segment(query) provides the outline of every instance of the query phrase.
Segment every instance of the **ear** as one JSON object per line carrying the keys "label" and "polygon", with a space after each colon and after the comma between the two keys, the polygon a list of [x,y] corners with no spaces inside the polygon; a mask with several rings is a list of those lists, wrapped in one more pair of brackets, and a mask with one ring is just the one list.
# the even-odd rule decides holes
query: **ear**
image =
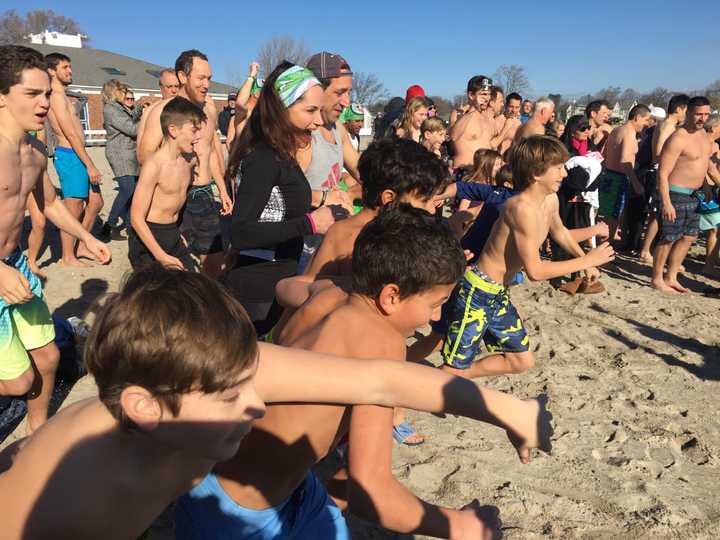
{"label": "ear", "polygon": [[120,398],[120,404],[125,415],[143,431],[151,431],[156,429],[162,417],[162,407],[159,401],[145,388],[138,386],[130,386],[122,391]]}
{"label": "ear", "polygon": [[393,190],[386,189],[380,194],[380,199],[382,206],[386,206],[391,204],[397,200],[397,195]]}
{"label": "ear", "polygon": [[401,302],[399,286],[391,283],[384,286],[379,295],[377,301],[379,307],[384,314],[391,315],[395,313],[399,308]]}
{"label": "ear", "polygon": [[172,139],[176,139],[178,135],[179,129],[178,125],[173,124],[169,124],[167,129],[169,135]]}
{"label": "ear", "polygon": [[187,74],[186,74],[182,71],[178,71],[177,74],[178,79],[181,86],[183,86],[187,83],[188,79]]}

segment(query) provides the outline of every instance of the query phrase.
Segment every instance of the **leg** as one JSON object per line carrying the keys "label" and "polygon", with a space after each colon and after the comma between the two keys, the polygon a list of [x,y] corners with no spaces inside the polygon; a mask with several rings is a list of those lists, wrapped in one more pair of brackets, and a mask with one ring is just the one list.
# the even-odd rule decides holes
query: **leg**
{"label": "leg", "polygon": [[412,429],[412,433],[403,436],[401,444],[405,444],[411,446],[420,445],[425,441],[425,437],[415,432],[411,426],[405,422],[405,409],[401,408],[393,408],[393,422],[394,430],[403,424],[410,427]]}
{"label": "leg", "polygon": [[657,244],[653,257],[653,269],[651,285],[653,287],[664,293],[670,294],[674,294],[678,292],[666,283],[663,275],[665,264],[668,259],[669,255],[674,244],[672,241],[662,241]]}
{"label": "leg", "polygon": [[[82,221],[82,225],[87,231],[91,231],[99,213],[103,206],[104,201],[100,192],[92,189],[89,192],[87,203]],[[83,243],[78,243],[77,256],[90,259],[94,259],[92,254]]]}
{"label": "leg", "polygon": [[[709,275],[712,277],[717,279],[719,275],[716,267],[720,265],[720,243],[716,240],[711,251],[709,251],[703,270],[704,273]],[[717,229],[715,229],[715,235],[717,239]]]}
{"label": "leg", "polygon": [[656,214],[650,214],[648,218],[648,222],[645,236],[639,257],[642,262],[652,264],[653,258],[651,251],[652,246],[659,229],[658,219]]}
{"label": "leg", "polygon": [[137,177],[133,176],[122,176],[115,179],[118,185],[118,193],[114,200],[108,217],[106,223],[110,228],[115,228],[119,227],[119,220],[122,219],[124,227],[129,227],[129,217],[128,213],[135,187]]}
{"label": "leg", "polygon": [[524,372],[533,367],[535,363],[534,355],[531,351],[512,353],[512,352],[492,354],[474,362],[468,369],[459,369],[445,364],[442,369],[454,375],[470,379],[478,377],[489,376],[493,376],[505,374],[519,374]]}
{"label": "leg", "polygon": [[28,197],[27,208],[31,219],[32,227],[28,239],[28,249],[27,254],[28,260],[28,264],[32,272],[42,278],[46,277],[39,269],[37,263],[37,259],[41,250],[44,238],[46,222],[46,218],[39,208],[33,194],[31,192]]}
{"label": "leg", "polygon": [[[61,260],[63,265],[81,267],[88,266],[76,258],[75,251],[76,240],[72,236],[62,231],[60,231],[62,251],[62,258]],[[76,198],[65,198],[63,201],[69,211],[76,219],[80,220],[84,209],[84,200]]]}
{"label": "leg", "polygon": [[690,290],[680,285],[677,279],[677,275],[686,256],[690,248],[697,238],[696,236],[683,236],[673,244],[668,257],[668,268],[665,280],[667,285],[679,292],[685,293]]}
{"label": "leg", "polygon": [[29,351],[32,358],[36,372],[35,383],[28,393],[28,415],[27,434],[29,435],[47,420],[49,402],[55,385],[55,376],[59,362],[60,353],[53,341],[42,347]]}
{"label": "leg", "polygon": [[32,387],[35,379],[35,374],[33,369],[30,367],[19,376],[15,378],[7,380],[0,380],[0,396],[22,396],[28,393]]}

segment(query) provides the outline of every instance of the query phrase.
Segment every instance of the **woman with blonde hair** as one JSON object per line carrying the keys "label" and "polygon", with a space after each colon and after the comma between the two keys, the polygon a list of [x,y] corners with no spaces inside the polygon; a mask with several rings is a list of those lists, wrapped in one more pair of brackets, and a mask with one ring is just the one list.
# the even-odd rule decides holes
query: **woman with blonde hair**
{"label": "woman with blonde hair", "polygon": [[427,101],[424,97],[413,97],[406,105],[406,107],[397,129],[394,134],[399,138],[406,138],[414,140],[416,142],[420,142],[421,132],[421,128],[423,121],[427,119],[429,107]]}
{"label": "woman with blonde hair", "polygon": [[[478,149],[474,155],[472,171],[462,179],[465,181],[486,184],[494,184],[496,174],[504,164],[500,153],[494,150],[486,149]],[[463,211],[467,210],[477,216],[482,207],[482,203],[465,199],[461,199],[458,206],[458,211]]]}
{"label": "woman with blonde hair", "polygon": [[[117,194],[102,232],[102,237],[120,239],[120,228],[126,228],[130,226],[129,210],[139,173],[139,167],[136,155],[136,141],[138,124],[144,107],[129,107],[126,98],[131,91],[128,85],[116,79],[111,79],[104,84],[102,89],[104,126],[106,133],[106,141],[105,154],[113,172],[113,176],[118,185]],[[123,225],[118,225],[121,218]]]}

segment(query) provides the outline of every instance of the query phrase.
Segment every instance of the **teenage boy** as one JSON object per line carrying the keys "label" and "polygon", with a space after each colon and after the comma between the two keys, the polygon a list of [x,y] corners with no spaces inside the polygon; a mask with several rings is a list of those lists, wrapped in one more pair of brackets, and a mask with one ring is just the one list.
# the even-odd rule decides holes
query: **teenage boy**
{"label": "teenage boy", "polygon": [[[469,378],[507,373],[520,373],[534,366],[534,355],[530,349],[528,336],[521,320],[508,295],[507,285],[520,270],[524,270],[532,281],[544,280],[584,270],[589,282],[594,282],[600,276],[597,267],[615,258],[612,248],[607,242],[586,254],[560,219],[557,192],[566,173],[567,149],[555,138],[538,134],[523,140],[514,148],[512,167],[514,188],[519,194],[507,200],[476,263],[467,271],[452,296],[447,307],[449,323],[442,351],[445,369],[452,373]],[[554,262],[541,260],[539,249],[549,233],[566,252],[575,255],[574,259]],[[473,362],[479,350],[483,340],[490,355]]]}
{"label": "teenage boy", "polygon": [[178,223],[179,214],[186,201],[188,190],[196,174],[197,158],[194,148],[199,139],[199,134],[206,117],[203,111],[189,100],[178,96],[169,101],[162,110],[160,120],[164,143],[147,160],[142,168],[133,198],[130,212],[132,227],[129,237],[128,254],[132,266],[136,269],[143,265],[158,262],[165,266],[191,270],[196,268],[185,241],[182,237]]}
{"label": "teenage boy", "polygon": [[49,399],[52,393],[59,354],[54,341],[54,327],[39,278],[29,269],[27,258],[21,252],[19,245],[27,203],[31,192],[41,212],[63,231],[83,242],[99,263],[107,263],[111,257],[107,247],[89,234],[57,196],[47,174],[47,156],[44,145],[27,132],[42,130],[50,107],[50,81],[42,55],[29,47],[0,46],[0,395],[17,396],[28,394],[28,417],[27,432],[31,433],[47,419]]}
{"label": "teenage boy", "polygon": [[[201,274],[164,269],[158,265],[132,274],[119,293],[110,295],[99,311],[86,345],[85,359],[98,387],[99,397],[84,400],[61,411],[19,449],[17,444],[0,454],[0,517],[3,538],[54,538],[58,536],[77,539],[137,539],[166,506],[205,476],[216,462],[233,456],[253,420],[264,415],[264,402],[312,401],[335,403],[349,402],[412,406],[431,411],[446,411],[499,422],[510,417],[513,437],[524,461],[540,435],[549,438],[549,417],[536,400],[521,401],[503,393],[479,388],[434,370],[387,360],[352,360],[257,343],[254,330],[243,308],[215,282]],[[75,504],[64,504],[71,490]]]}
{"label": "teenage boy", "polygon": [[[419,500],[391,475],[392,441],[388,434],[392,423],[393,409],[371,406],[357,406],[284,404],[270,407],[231,460],[221,464],[178,503],[176,516],[179,538],[215,538],[220,531],[237,539],[308,538],[349,538],[342,514],[310,469],[349,431],[349,479],[346,492],[350,512],[395,531],[456,538],[481,538],[485,527],[474,506],[460,510],[438,507]],[[353,254],[353,292],[344,304],[317,324],[309,320],[304,332],[294,345],[309,350],[365,359],[381,355],[401,362],[404,358],[406,337],[437,314],[466,265],[458,240],[428,212],[405,205],[383,212],[358,235]]]}

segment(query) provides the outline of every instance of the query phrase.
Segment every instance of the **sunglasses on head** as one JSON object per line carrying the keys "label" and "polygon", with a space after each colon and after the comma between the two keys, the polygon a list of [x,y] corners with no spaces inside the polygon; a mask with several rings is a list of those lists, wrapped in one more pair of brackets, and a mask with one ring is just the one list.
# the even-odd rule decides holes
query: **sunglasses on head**
{"label": "sunglasses on head", "polygon": [[588,131],[592,128],[588,125],[584,125],[586,126],[579,126],[576,130],[581,132],[584,131]]}

